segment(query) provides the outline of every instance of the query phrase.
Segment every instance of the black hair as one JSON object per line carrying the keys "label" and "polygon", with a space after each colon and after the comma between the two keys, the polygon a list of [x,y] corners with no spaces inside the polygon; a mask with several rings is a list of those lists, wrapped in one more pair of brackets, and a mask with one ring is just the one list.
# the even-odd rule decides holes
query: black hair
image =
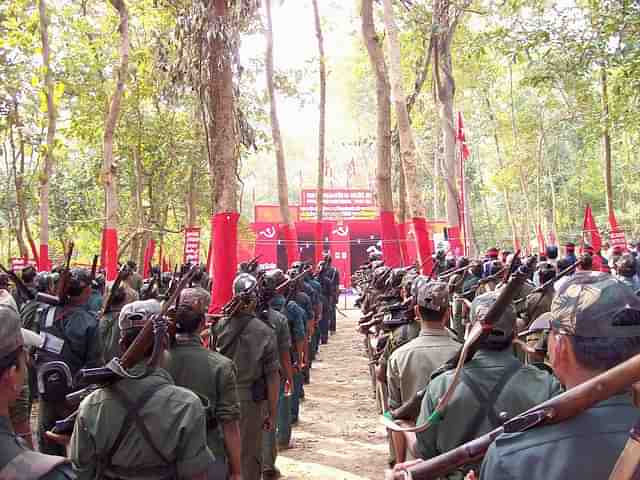
{"label": "black hair", "polygon": [[582,270],[592,270],[593,264],[593,260],[591,255],[587,253],[584,254],[579,257],[579,265]]}
{"label": "black hair", "polygon": [[495,332],[492,332],[489,337],[482,339],[478,342],[478,349],[482,350],[497,351],[502,351],[512,347],[512,337],[504,337],[500,338],[495,335]]}
{"label": "black hair", "polygon": [[443,320],[443,315],[445,312],[444,310],[440,312],[420,306],[418,306],[420,314],[422,321],[441,323]]}
{"label": "black hair", "polygon": [[181,305],[177,308],[176,315],[176,333],[194,333],[202,322],[203,318],[203,314],[194,310],[191,306],[185,305]]}
{"label": "black hair", "polygon": [[640,352],[640,337],[591,337],[569,336],[578,364],[585,368],[595,371],[602,371],[607,370],[627,360]]}
{"label": "black hair", "polygon": [[9,354],[4,356],[5,357],[0,358],[0,378],[8,370],[12,367],[18,366],[18,362],[20,355],[20,353],[23,349],[23,347],[20,347],[15,350]]}
{"label": "black hair", "polygon": [[[134,327],[136,328],[131,328],[121,331],[121,340],[123,344],[122,354],[131,345],[132,345],[138,334],[142,331],[142,327]],[[151,356],[153,352],[153,343],[145,353],[144,357],[146,358]]]}
{"label": "black hair", "polygon": [[37,274],[36,270],[33,266],[29,265],[23,269],[21,274],[22,278],[23,283],[29,283],[33,282]]}

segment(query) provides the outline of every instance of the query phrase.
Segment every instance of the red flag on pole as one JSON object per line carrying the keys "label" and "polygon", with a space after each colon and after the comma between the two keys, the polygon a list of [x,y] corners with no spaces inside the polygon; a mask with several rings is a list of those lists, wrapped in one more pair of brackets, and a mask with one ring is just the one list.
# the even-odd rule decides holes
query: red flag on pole
{"label": "red flag on pole", "polygon": [[612,211],[609,216],[610,232],[610,240],[611,246],[614,250],[617,249],[622,252],[622,251],[626,251],[626,242],[625,233],[619,227],[616,220],[615,213]]}
{"label": "red flag on pole", "polygon": [[470,152],[466,143],[466,138],[463,120],[462,113],[458,111],[457,120],[457,125],[456,140],[459,144],[459,148],[460,170],[461,174],[460,179],[460,198],[459,207],[460,225],[463,238],[463,254],[468,254],[468,235],[466,221],[466,203],[465,180],[465,174],[464,163],[470,155]]}
{"label": "red flag on pole", "polygon": [[593,216],[591,207],[588,204],[585,210],[585,214],[583,226],[583,238],[589,239],[591,247],[593,248],[594,253],[598,253],[601,249],[602,244],[601,241],[601,237]]}

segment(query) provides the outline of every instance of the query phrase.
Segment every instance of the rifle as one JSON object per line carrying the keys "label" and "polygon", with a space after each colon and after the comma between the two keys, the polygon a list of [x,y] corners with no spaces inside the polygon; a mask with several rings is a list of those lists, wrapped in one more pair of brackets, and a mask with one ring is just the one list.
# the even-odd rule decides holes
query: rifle
{"label": "rifle", "polygon": [[453,275],[464,271],[470,268],[471,266],[470,264],[463,267],[460,267],[455,269],[451,269],[446,271],[439,275],[438,276],[441,281],[446,279]]}
{"label": "rifle", "polygon": [[307,274],[307,269],[305,269],[297,275],[288,279],[277,286],[275,290],[277,295],[278,294],[282,294],[292,283],[294,285]]}
{"label": "rifle", "polygon": [[445,393],[440,399],[434,411],[425,423],[415,427],[403,428],[394,423],[392,419],[404,419],[418,411],[422,402],[426,389],[417,392],[404,404],[394,411],[386,413],[381,418],[383,424],[388,428],[395,431],[402,431],[419,433],[424,431],[441,420],[446,406],[451,399],[459,381],[461,370],[465,363],[472,358],[481,340],[490,334],[493,325],[502,315],[522,286],[533,264],[534,259],[529,259],[526,264],[522,265],[511,279],[501,290],[495,302],[491,307],[481,322],[475,322],[463,344],[455,356],[446,362],[443,368],[447,370],[455,369],[453,380]]}
{"label": "rifle", "polygon": [[539,293],[545,291],[549,286],[553,284],[560,279],[572,273],[577,267],[580,263],[580,261],[577,261],[571,265],[560,272],[554,277],[532,291],[530,295],[534,293]]}
{"label": "rifle", "polygon": [[[195,269],[191,268],[182,278],[172,294],[162,305],[160,312],[148,319],[142,329],[120,359],[114,359],[106,366],[101,368],[83,369],[78,373],[78,383],[90,385],[84,389],[84,392],[96,388],[96,385],[107,385],[117,381],[122,377],[115,372],[129,369],[141,361],[153,345],[153,354],[146,365],[150,366],[154,365],[161,351],[161,346],[166,329],[158,329],[158,322],[165,319],[170,308],[177,305],[181,292],[188,284],[195,273]],[[57,422],[52,433],[66,435],[72,432],[77,415],[77,411],[68,417]],[[67,395],[67,401],[78,401],[83,399],[83,390]],[[175,322],[172,318],[169,330],[175,331]]]}
{"label": "rifle", "polygon": [[119,270],[118,274],[111,287],[108,295],[105,299],[102,308],[100,312],[100,318],[104,317],[105,314],[110,311],[110,310],[113,305],[113,301],[115,296],[115,292],[119,289],[120,285],[128,273],[128,268],[126,264],[123,264]]}
{"label": "rifle", "polygon": [[91,282],[92,284],[96,277],[97,267],[98,263],[99,255],[94,255],[90,276],[90,284]]}
{"label": "rifle", "polygon": [[248,262],[247,263],[247,272],[248,270],[250,272],[256,270],[259,264],[258,261],[262,256],[262,253],[253,258]]}
{"label": "rifle", "polygon": [[7,274],[14,284],[17,290],[21,292],[28,300],[33,300],[37,297],[34,294],[15,273],[6,269],[1,263],[0,266],[0,270]]}
{"label": "rifle", "polygon": [[36,299],[40,302],[55,306],[63,305],[66,303],[69,289],[71,276],[70,265],[74,247],[74,243],[70,242],[68,250],[65,257],[65,262],[57,284],[56,295],[51,295],[40,292],[36,293]]}
{"label": "rifle", "polygon": [[468,290],[462,292],[460,295],[464,297],[476,291],[478,287],[486,283],[497,280],[504,276],[505,268],[499,269],[499,271],[492,275],[479,280],[478,283]]}
{"label": "rifle", "polygon": [[[486,434],[445,453],[408,468],[408,473],[413,480],[424,480],[443,477],[462,466],[481,461],[490,445],[500,434],[521,432],[542,426],[555,424],[573,418],[598,403],[628,388],[633,384],[640,381],[640,353],[613,368],[561,394],[534,407],[506,422],[501,426]],[[393,476],[394,480],[406,479],[406,472],[396,472]]]}

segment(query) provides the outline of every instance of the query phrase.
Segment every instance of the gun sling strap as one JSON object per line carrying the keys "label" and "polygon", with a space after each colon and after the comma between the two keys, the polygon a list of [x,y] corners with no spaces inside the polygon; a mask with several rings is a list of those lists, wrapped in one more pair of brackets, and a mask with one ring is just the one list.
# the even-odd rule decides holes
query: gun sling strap
{"label": "gun sling strap", "polygon": [[[153,385],[143,392],[143,393],[134,404],[128,397],[116,384],[108,387],[117,400],[127,412],[115,441],[106,455],[100,457],[97,479],[113,478],[109,475],[114,475],[114,478],[121,478],[120,473],[131,475],[154,476],[160,479],[172,479],[177,478],[176,466],[174,462],[168,459],[158,448],[154,442],[152,436],[139,413],[156,392],[171,384],[161,383]],[[142,467],[126,468],[114,466],[111,461],[134,423],[145,441],[153,451],[162,461],[165,465],[156,467]]]}
{"label": "gun sling strap", "polygon": [[489,392],[485,392],[468,373],[464,368],[461,372],[461,380],[471,391],[480,405],[479,409],[468,423],[468,429],[463,437],[462,444],[468,442],[474,439],[481,433],[479,429],[483,421],[488,417],[490,424],[490,430],[497,427],[503,423],[503,422],[495,408],[495,402],[504,389],[507,384],[520,369],[521,364],[515,361],[507,365],[502,375],[494,386]]}

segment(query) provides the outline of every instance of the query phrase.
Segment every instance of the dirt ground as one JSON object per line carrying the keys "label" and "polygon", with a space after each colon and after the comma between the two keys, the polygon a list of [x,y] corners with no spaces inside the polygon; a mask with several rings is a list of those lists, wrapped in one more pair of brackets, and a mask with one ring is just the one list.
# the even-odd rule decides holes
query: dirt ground
{"label": "dirt ground", "polygon": [[305,386],[305,400],[301,407],[300,421],[293,431],[295,447],[280,453],[276,464],[286,480],[358,480],[383,478],[388,454],[385,430],[379,423],[374,401],[372,397],[367,362],[360,334],[355,332],[359,310],[345,310],[342,300],[340,306],[347,317],[338,314],[336,334],[330,338],[329,344],[321,347],[319,361],[314,362],[311,374],[311,384]]}

